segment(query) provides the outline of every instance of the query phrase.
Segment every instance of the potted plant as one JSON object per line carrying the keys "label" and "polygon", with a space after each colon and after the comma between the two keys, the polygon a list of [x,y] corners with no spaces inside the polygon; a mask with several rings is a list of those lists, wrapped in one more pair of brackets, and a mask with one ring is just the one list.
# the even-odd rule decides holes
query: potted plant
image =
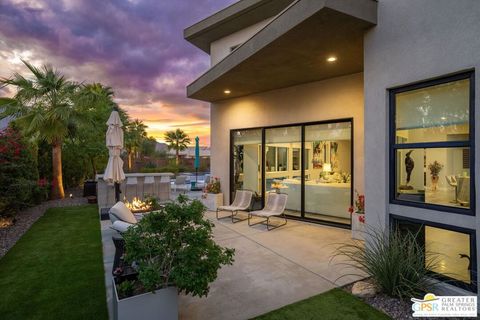
{"label": "potted plant", "polygon": [[162,319],[166,320],[178,318],[178,294],[183,293],[201,297],[207,295],[209,291],[209,284],[216,279],[217,273],[221,266],[233,263],[234,250],[221,247],[214,242],[212,234],[213,223],[204,217],[205,206],[198,200],[190,201],[186,196],[182,195],[175,201],[167,204],[159,210],[145,215],[135,226],[130,228],[123,236],[125,241],[125,261],[134,267],[138,273],[137,279],[113,284],[114,319]]}
{"label": "potted plant", "polygon": [[428,167],[429,171],[430,169],[431,179],[431,189],[432,191],[436,191],[439,179],[439,175],[440,171],[444,168],[443,164],[439,163],[438,161],[434,161],[434,162],[429,164]]}
{"label": "potted plant", "polygon": [[218,177],[213,177],[209,183],[205,186],[203,195],[202,196],[202,201],[204,205],[209,209],[207,210],[215,211],[218,207],[223,205],[223,193],[221,193],[221,186],[220,181]]}
{"label": "potted plant", "polygon": [[365,226],[365,196],[360,194],[355,190],[356,195],[356,199],[354,205],[349,208],[349,211],[351,215],[351,222],[352,238],[359,240],[364,240]]}

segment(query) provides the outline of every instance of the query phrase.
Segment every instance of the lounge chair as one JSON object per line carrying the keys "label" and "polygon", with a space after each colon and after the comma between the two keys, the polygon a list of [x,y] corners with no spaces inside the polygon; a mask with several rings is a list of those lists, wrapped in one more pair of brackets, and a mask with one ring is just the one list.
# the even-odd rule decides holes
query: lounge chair
{"label": "lounge chair", "polygon": [[184,192],[184,193],[189,190],[189,186],[187,183],[187,176],[181,175],[177,177],[176,178],[173,185],[175,193],[177,190],[178,189]]}
{"label": "lounge chair", "polygon": [[[248,217],[248,225],[251,226],[262,224],[266,225],[268,231],[272,230],[287,224],[287,220],[284,213],[288,198],[288,194],[278,193],[268,193],[265,207],[261,210],[253,211],[249,212]],[[273,217],[282,217],[285,221],[284,223],[277,225],[272,225],[269,219]],[[259,222],[253,223],[252,224],[250,220],[254,217],[266,218]]]}
{"label": "lounge chair", "polygon": [[[232,204],[228,206],[221,206],[216,209],[216,216],[217,220],[226,218],[231,217],[233,223],[246,220],[248,219],[248,217],[243,219],[238,218],[237,215],[239,211],[247,211],[250,207],[253,195],[253,192],[249,190],[237,190],[235,194],[234,200]],[[219,217],[219,211],[227,211],[231,213],[229,216]]]}

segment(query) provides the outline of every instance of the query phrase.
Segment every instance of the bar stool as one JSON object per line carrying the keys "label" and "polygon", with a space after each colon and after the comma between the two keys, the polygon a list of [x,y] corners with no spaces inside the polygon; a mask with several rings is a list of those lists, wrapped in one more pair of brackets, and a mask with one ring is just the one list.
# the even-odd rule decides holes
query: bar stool
{"label": "bar stool", "polygon": [[144,199],[146,195],[153,196],[155,196],[155,180],[153,176],[146,176],[144,179],[143,188],[143,192],[141,196],[142,200]]}
{"label": "bar stool", "polygon": [[172,184],[171,185],[172,182],[170,176],[160,176],[160,181],[157,186],[157,195],[161,202],[162,201],[166,201],[170,199]]}
{"label": "bar stool", "polygon": [[131,202],[133,199],[133,198],[138,196],[137,193],[138,180],[137,177],[128,177],[126,183],[125,192],[125,196],[127,200]]}

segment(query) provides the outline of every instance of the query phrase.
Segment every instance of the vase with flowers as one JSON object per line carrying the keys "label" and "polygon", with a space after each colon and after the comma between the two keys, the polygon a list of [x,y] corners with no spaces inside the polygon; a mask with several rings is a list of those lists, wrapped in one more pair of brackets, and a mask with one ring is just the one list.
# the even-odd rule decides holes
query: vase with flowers
{"label": "vase with flowers", "polygon": [[223,193],[221,193],[221,186],[220,181],[218,177],[213,177],[210,181],[205,187],[203,191],[202,199],[202,203],[206,206],[208,210],[215,211],[218,207],[223,205]]}
{"label": "vase with flowers", "polygon": [[428,167],[429,170],[431,175],[431,189],[432,191],[436,191],[439,180],[439,174],[442,169],[445,166],[437,161],[433,161],[435,162],[429,164]]}
{"label": "vase with flowers", "polygon": [[365,196],[361,194],[355,189],[356,198],[353,206],[349,207],[349,211],[351,215],[351,222],[352,238],[359,240],[364,240],[365,226]]}

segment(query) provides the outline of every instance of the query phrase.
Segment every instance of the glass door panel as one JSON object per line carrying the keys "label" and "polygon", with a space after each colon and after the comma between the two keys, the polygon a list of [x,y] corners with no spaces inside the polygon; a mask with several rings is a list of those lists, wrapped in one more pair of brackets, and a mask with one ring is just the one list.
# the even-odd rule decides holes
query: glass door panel
{"label": "glass door panel", "polygon": [[[238,130],[233,132],[233,188],[233,192],[238,189],[246,189],[254,191],[261,196],[262,192],[261,175],[261,164],[262,158],[261,154],[262,134],[262,129],[248,129],[246,130]],[[233,194],[231,198],[232,200],[234,195]]]}
{"label": "glass door panel", "polygon": [[301,154],[299,151],[301,147],[301,126],[294,126],[290,127],[269,128],[265,130],[265,188],[266,192],[279,192],[288,194],[288,199],[285,214],[301,217],[301,172],[299,166],[301,162]]}
{"label": "glass door panel", "polygon": [[305,191],[304,195],[305,207],[304,217],[326,221],[346,224],[350,224],[350,216],[348,209],[351,204],[352,145],[351,136],[351,122],[340,122],[305,126],[305,148],[304,152],[306,161],[309,162],[305,164]]}

